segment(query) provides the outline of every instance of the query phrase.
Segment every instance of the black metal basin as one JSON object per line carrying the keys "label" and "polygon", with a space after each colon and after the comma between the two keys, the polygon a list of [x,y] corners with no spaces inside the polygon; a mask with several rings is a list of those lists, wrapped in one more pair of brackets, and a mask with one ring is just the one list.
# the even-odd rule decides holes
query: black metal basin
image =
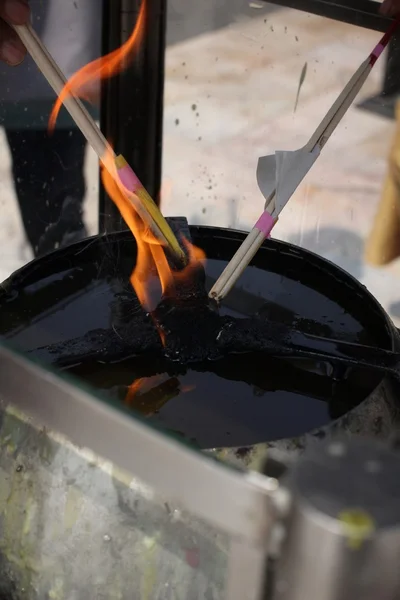
{"label": "black metal basin", "polygon": [[[170,431],[178,432],[201,448],[254,467],[267,447],[276,447],[290,452],[339,429],[354,433],[386,437],[396,429],[398,408],[397,382],[391,377],[361,368],[347,368],[327,363],[312,364],[296,359],[288,361],[267,356],[235,356],[208,365],[171,367],[170,378],[180,380],[181,386],[197,388],[195,395],[179,394],[151,416],[155,422]],[[29,263],[4,282],[0,291],[1,334],[22,351],[35,354],[44,362],[52,363],[54,358],[47,348],[85,336],[88,332],[101,328],[110,332],[123,325],[117,298],[130,287],[129,277],[135,262],[136,244],[129,231],[94,237]],[[269,240],[263,246],[244,275],[239,285],[227,299],[222,312],[240,317],[258,314],[261,320],[281,323],[315,335],[392,350],[400,349],[399,335],[391,320],[373,296],[357,281],[335,265],[307,251],[286,243]],[[89,361],[79,365],[69,365],[72,373],[121,398],[133,380],[141,375],[148,378],[160,374],[160,367],[147,356],[139,357],[111,366]],[[192,241],[205,250],[207,257],[206,273],[210,287],[243,239],[244,233],[209,227],[191,227]]]}

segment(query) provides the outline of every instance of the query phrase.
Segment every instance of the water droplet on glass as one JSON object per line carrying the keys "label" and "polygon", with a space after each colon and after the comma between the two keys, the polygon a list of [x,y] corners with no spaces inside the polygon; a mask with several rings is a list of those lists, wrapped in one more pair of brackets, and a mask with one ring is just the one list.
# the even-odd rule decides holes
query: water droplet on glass
{"label": "water droplet on glass", "polygon": [[374,474],[380,471],[381,469],[381,465],[379,461],[377,460],[368,460],[365,464],[365,470],[369,473]]}
{"label": "water droplet on glass", "polygon": [[329,445],[328,451],[331,456],[340,457],[344,456],[346,452],[346,445],[340,442],[334,442]]}

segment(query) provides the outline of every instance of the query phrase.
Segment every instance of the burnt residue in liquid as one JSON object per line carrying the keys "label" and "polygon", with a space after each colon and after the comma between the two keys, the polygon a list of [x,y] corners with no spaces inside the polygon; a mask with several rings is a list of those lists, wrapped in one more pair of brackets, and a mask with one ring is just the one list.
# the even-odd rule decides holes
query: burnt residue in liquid
{"label": "burnt residue in liquid", "polygon": [[[249,445],[253,443],[298,435],[335,419],[368,396],[380,380],[380,375],[320,362],[296,359],[279,360],[270,356],[252,355],[233,355],[221,360],[188,366],[156,362],[158,358],[138,357],[112,364],[87,361],[70,369],[71,373],[87,381],[127,406],[129,393],[137,380],[144,380],[134,395],[134,408],[151,421],[181,435],[202,448]],[[6,284],[0,294],[0,303],[3,316],[2,333],[23,351],[33,351],[48,344],[60,344],[99,328],[114,332],[124,325],[124,316],[141,308],[131,301],[132,295],[128,282],[134,261],[135,245],[128,233],[106,240],[89,240],[79,246],[79,250],[66,249],[25,268]],[[238,288],[228,296],[223,313],[240,318],[257,313],[262,320],[288,325],[306,333],[340,340],[390,348],[391,340],[385,316],[375,302],[359,284],[325,261],[298,249],[274,241],[259,252],[252,267],[247,269]],[[217,277],[236,248],[229,232],[216,236],[214,230],[192,228],[193,242],[204,248],[209,258],[206,268],[209,287]],[[53,357],[44,350],[40,354],[41,360],[51,362]],[[82,353],[90,355],[90,337]]]}

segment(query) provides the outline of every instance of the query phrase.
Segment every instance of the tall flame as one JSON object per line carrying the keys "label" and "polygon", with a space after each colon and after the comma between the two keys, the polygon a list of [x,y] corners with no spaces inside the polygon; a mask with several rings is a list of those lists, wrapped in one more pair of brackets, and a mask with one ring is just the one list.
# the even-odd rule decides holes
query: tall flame
{"label": "tall flame", "polygon": [[148,280],[152,273],[157,273],[160,281],[162,294],[172,289],[174,285],[190,276],[193,265],[205,259],[205,253],[200,249],[186,241],[185,244],[188,257],[188,265],[181,271],[172,271],[161,244],[136,213],[125,190],[119,185],[107,169],[101,166],[101,179],[107,193],[114,201],[127,225],[135,237],[137,244],[137,255],[136,266],[131,276],[130,280],[141,304],[149,310],[152,300]]}
{"label": "tall flame", "polygon": [[151,273],[158,272],[161,284],[161,288],[163,293],[172,285],[172,275],[163,248],[153,234],[136,213],[122,187],[118,185],[115,179],[106,168],[102,164],[101,169],[101,179],[107,193],[113,200],[117,206],[124,220],[136,239],[137,245],[137,255],[136,266],[130,278],[131,283],[135,290],[139,300],[142,305],[148,308],[151,306],[151,300],[149,287],[146,284]]}
{"label": "tall flame", "polygon": [[128,66],[129,62],[132,59],[134,48],[139,47],[142,40],[146,15],[146,0],[143,0],[141,5],[136,24],[128,40],[119,48],[102,57],[99,58],[86,65],[72,76],[67,83],[56,100],[49,119],[49,131],[53,130],[60,110],[64,101],[69,95],[73,94],[85,100],[91,101],[85,90],[89,84],[98,81],[108,79],[124,70]]}
{"label": "tall flame", "polygon": [[[113,156],[106,155],[102,158],[101,171],[102,182],[109,196],[117,206],[124,220],[136,239],[137,245],[137,257],[136,266],[131,276],[131,281],[140,302],[145,308],[150,309],[152,300],[149,281],[152,274],[158,274],[162,292],[172,288],[174,282],[191,275],[191,265],[205,258],[205,253],[187,242],[188,266],[178,273],[172,272],[162,246],[137,213],[130,199],[133,194],[123,186],[119,179]],[[137,21],[130,37],[120,48],[86,65],[72,76],[61,92],[53,108],[49,121],[49,131],[53,130],[61,107],[65,99],[71,94],[90,101],[85,92],[93,82],[110,78],[126,68],[135,50],[140,44],[143,36],[146,13],[146,0],[143,0],[140,9]]]}

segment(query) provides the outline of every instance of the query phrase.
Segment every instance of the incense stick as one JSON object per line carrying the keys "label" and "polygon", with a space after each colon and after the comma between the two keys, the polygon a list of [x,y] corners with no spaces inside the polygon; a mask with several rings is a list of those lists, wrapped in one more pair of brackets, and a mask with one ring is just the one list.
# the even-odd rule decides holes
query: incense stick
{"label": "incense stick", "polygon": [[[400,20],[398,19],[391,24],[388,30],[365,61],[361,65],[353,75],[321,122],[308,142],[300,152],[308,153],[319,152],[325,145],[352,103],[371,71],[375,63],[386,47],[391,37],[400,24]],[[210,292],[209,296],[219,302],[228,294],[265,240],[270,234],[278,219],[278,208],[276,204],[276,188],[266,201],[263,213],[222,273]],[[295,182],[293,193],[307,173],[311,164]],[[289,200],[288,196],[285,203]]]}
{"label": "incense stick", "polygon": [[[143,221],[148,225],[155,236],[161,244],[168,247],[181,261],[185,261],[185,255],[170,227],[158,208],[127,162],[120,154],[118,157],[79,98],[71,94],[64,99],[63,104],[82,133],[99,158],[103,165],[118,184],[123,186],[126,195]],[[57,95],[58,97],[68,81],[57,64],[30,24],[21,26],[13,26],[16,32],[24,44],[35,63]]]}

